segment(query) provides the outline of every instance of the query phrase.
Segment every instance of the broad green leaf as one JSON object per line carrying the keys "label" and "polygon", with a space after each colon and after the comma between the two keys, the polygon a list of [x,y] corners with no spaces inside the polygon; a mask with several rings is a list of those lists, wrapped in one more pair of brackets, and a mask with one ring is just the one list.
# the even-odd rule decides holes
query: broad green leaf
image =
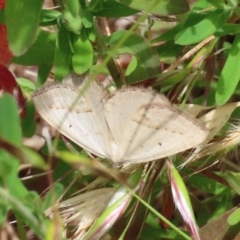
{"label": "broad green leaf", "polygon": [[35,109],[33,103],[29,103],[31,104],[28,104],[26,110],[26,114],[24,118],[22,119],[21,123],[23,136],[27,138],[30,138],[35,133],[36,129],[36,122],[34,121]]}
{"label": "broad green leaf", "polygon": [[[141,79],[146,79],[160,73],[160,63],[159,58],[157,54],[153,48],[151,48],[144,38],[134,33],[127,31],[118,31],[109,36],[108,42],[110,46],[109,53],[113,52],[117,55],[128,53],[134,55],[137,61],[137,66],[135,70],[127,77],[128,83],[131,84]],[[128,36],[126,39],[126,34]]]}
{"label": "broad green leaf", "polygon": [[160,45],[160,46],[155,47],[156,51],[157,51],[161,61],[167,62],[168,60],[171,64],[173,60],[174,59],[181,55],[184,47],[180,45],[175,44],[173,41],[166,41],[165,43]]}
{"label": "broad green leaf", "polygon": [[0,138],[2,138],[14,144],[19,146],[21,143],[21,130],[19,116],[18,111],[18,107],[16,101],[11,95],[7,94],[3,94],[0,98]]}
{"label": "broad green leaf", "polygon": [[240,29],[238,24],[235,24],[227,23],[225,24],[216,31],[214,35],[218,37],[221,37],[227,35],[234,35],[240,33]]}
{"label": "broad green leaf", "polygon": [[70,34],[63,25],[60,25],[56,44],[55,55],[54,63],[55,71],[55,76],[56,80],[61,80],[69,74],[70,74],[71,70],[71,59],[72,55],[70,47]]}
{"label": "broad green leaf", "polygon": [[93,16],[91,12],[86,9],[87,10],[84,10],[82,18],[82,22],[85,28],[91,28],[93,25]]}
{"label": "broad green leaf", "polygon": [[[224,8],[225,4],[225,1],[223,0],[209,0],[207,1],[216,7],[219,8]],[[235,1],[231,1],[232,3]]]}
{"label": "broad green leaf", "polygon": [[214,208],[211,212],[211,215],[210,220],[214,219],[219,216],[221,215],[228,210],[232,208],[232,191],[230,189],[226,189],[221,195],[215,197],[217,198],[213,200],[212,203],[213,204],[215,209]]}
{"label": "broad green leaf", "polygon": [[228,217],[227,222],[231,225],[235,225],[240,222],[240,208],[239,208],[236,210]]}
{"label": "broad green leaf", "polygon": [[91,0],[88,5],[88,10],[91,11],[95,12],[96,11],[102,10],[103,6],[102,8],[102,5],[104,1],[105,0]]}
{"label": "broad green leaf", "polygon": [[183,23],[179,23],[179,24],[165,32],[158,37],[154,39],[151,40],[151,43],[155,43],[163,41],[167,41],[174,40],[174,39],[177,34],[177,33],[181,31],[183,27]]}
{"label": "broad green leaf", "polygon": [[[213,0],[202,0],[201,1],[197,1],[194,3],[194,7],[197,11],[197,9],[201,11],[201,10],[205,10],[208,9],[206,10],[211,9],[213,9],[213,5],[211,1],[212,1]],[[213,1],[217,1],[220,2],[225,0],[218,0],[220,1],[216,0],[214,0]]]}
{"label": "broad green leaf", "polygon": [[58,19],[61,14],[59,11],[44,9],[42,9],[40,15],[40,26],[45,26],[56,25]]}
{"label": "broad green leaf", "polygon": [[43,85],[46,81],[51,71],[52,67],[52,65],[47,65],[43,64],[39,66],[38,71],[38,76],[36,86],[39,87]]}
{"label": "broad green leaf", "polygon": [[72,15],[68,8],[65,8],[62,15],[62,22],[66,29],[76,34],[80,34],[82,27],[82,19],[80,15],[75,15],[77,16]]}
{"label": "broad green leaf", "polygon": [[[87,28],[85,29],[88,39],[93,42],[96,40],[96,35],[93,27],[89,28]],[[97,53],[95,50],[94,54],[97,55]]]}
{"label": "broad green leaf", "polygon": [[189,179],[189,183],[191,183],[191,185],[198,189],[200,189],[207,193],[219,195],[217,194],[220,194],[227,189],[228,189],[227,187],[215,181],[200,174],[193,174]]}
{"label": "broad green leaf", "polygon": [[190,9],[186,0],[173,0],[175,1],[164,0],[119,0],[119,2],[129,7],[143,11],[147,12],[148,13],[160,15],[175,15],[185,13]]}
{"label": "broad green leaf", "polygon": [[240,78],[240,70],[239,65],[240,53],[239,48],[240,50],[240,34],[237,34],[235,38],[233,43],[228,57],[223,68],[218,81],[216,95],[215,94],[216,102],[217,104],[221,105],[227,102],[234,92],[236,88]]}
{"label": "broad green leaf", "polygon": [[[195,23],[196,22],[191,20],[187,21],[187,26],[182,29],[175,37],[175,42],[176,44],[185,45],[194,44],[199,42],[205,39],[215,33],[217,30],[219,28],[226,22],[231,12],[232,11],[221,10],[223,9],[218,9],[216,10],[208,13],[204,18],[204,19],[199,22]],[[192,13],[195,14],[197,13]],[[191,24],[190,26],[188,25]]]}
{"label": "broad green leaf", "polygon": [[34,0],[34,5],[32,0],[6,0],[5,15],[5,21],[7,28],[8,37],[10,49],[15,56],[19,56],[26,52],[30,47],[34,41],[35,37],[36,37],[39,21],[41,9],[44,1],[42,0]]}
{"label": "broad green leaf", "polygon": [[14,57],[11,61],[18,64],[25,65],[39,65],[44,64],[49,65],[53,65],[55,48],[56,39],[57,35],[54,33],[50,33],[42,30],[38,30],[37,36],[34,42],[31,47],[30,47],[26,53],[19,57]]}
{"label": "broad green leaf", "polygon": [[27,191],[25,187],[18,177],[19,167],[19,160],[14,156],[5,150],[4,149],[0,149],[0,184],[1,186],[4,182],[9,192],[20,199],[23,199],[27,193]]}
{"label": "broad green leaf", "polygon": [[137,65],[137,59],[133,56],[131,61],[128,66],[125,72],[125,76],[128,76],[129,75],[136,69]]}
{"label": "broad green leaf", "polygon": [[86,29],[83,29],[80,35],[74,35],[73,38],[73,46],[74,52],[72,58],[72,64],[74,72],[78,74],[81,74],[85,72],[92,66],[93,60],[93,49],[91,44],[87,37],[85,30]]}
{"label": "broad green leaf", "polygon": [[66,6],[68,9],[68,10],[73,17],[77,17],[79,15],[80,9],[80,5],[79,0],[66,0],[65,3],[66,1]]}
{"label": "broad green leaf", "polygon": [[102,8],[98,10],[96,9],[94,9],[93,15],[97,16],[106,17],[121,17],[133,15],[139,12],[139,10],[136,10],[129,7],[119,2],[112,0],[107,0],[102,3]]}
{"label": "broad green leaf", "polygon": [[23,78],[16,78],[17,83],[18,83],[21,88],[21,89],[23,92],[24,93],[31,93],[36,90],[36,86],[35,85],[31,80]]}

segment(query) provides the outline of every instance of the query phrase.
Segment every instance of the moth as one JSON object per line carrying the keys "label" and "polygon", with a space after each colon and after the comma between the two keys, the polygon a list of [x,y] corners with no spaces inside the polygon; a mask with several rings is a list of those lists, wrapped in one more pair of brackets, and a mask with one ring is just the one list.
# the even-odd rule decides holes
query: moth
{"label": "moth", "polygon": [[86,150],[102,158],[106,158],[116,167],[128,164],[143,163],[167,157],[197,146],[205,140],[208,134],[208,130],[195,118],[173,106],[166,97],[152,90],[139,87],[128,87],[118,90],[113,93],[109,94],[100,86],[95,82],[89,84],[85,79],[79,88],[67,83],[57,83],[49,84],[38,90],[34,93],[32,99],[41,117],[62,134]]}

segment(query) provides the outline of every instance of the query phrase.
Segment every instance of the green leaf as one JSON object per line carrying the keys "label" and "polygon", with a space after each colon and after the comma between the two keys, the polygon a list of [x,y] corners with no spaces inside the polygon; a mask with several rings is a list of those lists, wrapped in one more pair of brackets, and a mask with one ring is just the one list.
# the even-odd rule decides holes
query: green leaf
{"label": "green leaf", "polygon": [[107,0],[102,3],[102,8],[100,9],[94,9],[93,15],[103,17],[121,17],[133,15],[139,12],[139,10],[136,10],[129,7],[123,4],[113,0]]}
{"label": "green leaf", "polygon": [[68,10],[73,17],[77,17],[79,14],[80,9],[80,5],[79,0],[66,0],[66,5],[68,9]]}
{"label": "green leaf", "polygon": [[[27,191],[25,187],[18,177],[19,161],[17,158],[5,150],[4,149],[0,149],[0,185],[5,182],[5,187],[7,187],[10,193],[17,197],[21,199],[23,199],[27,193]],[[1,146],[3,145],[2,143]]]}
{"label": "green leaf", "polygon": [[227,23],[225,24],[216,31],[214,35],[218,37],[220,37],[230,34],[230,35],[234,35],[240,33],[240,29],[238,24],[235,24]]}
{"label": "green leaf", "polygon": [[86,29],[83,29],[80,35],[74,35],[73,38],[73,43],[74,53],[72,57],[72,64],[74,72],[78,74],[81,74],[85,72],[92,66],[93,60],[93,49],[91,44],[87,37],[85,30]]}
{"label": "green leaf", "polygon": [[23,118],[21,123],[23,135],[24,137],[29,138],[35,133],[36,129],[36,122],[34,120],[35,109],[33,103],[29,103],[31,104],[28,104],[26,110],[26,114],[24,118]]}
{"label": "green leaf", "polygon": [[92,12],[98,11],[103,9],[102,5],[104,0],[91,0],[88,5],[88,10],[90,11],[94,11]]}
{"label": "green leaf", "polygon": [[9,46],[12,52],[15,56],[19,56],[26,52],[28,48],[32,45],[36,36],[38,27],[41,8],[43,4],[44,0],[34,0],[34,5],[32,0],[6,0],[5,17],[5,21],[7,28],[8,38],[9,42]]}
{"label": "green leaf", "polygon": [[[88,39],[93,42],[96,40],[96,35],[93,27],[89,28],[87,28],[85,29]],[[98,54],[96,52],[93,53]]]}
{"label": "green leaf", "polygon": [[[223,8],[225,4],[225,1],[223,0],[209,0],[207,1],[216,7],[219,8]],[[233,2],[235,1],[230,1]]]}
{"label": "green leaf", "polygon": [[51,71],[52,67],[52,65],[47,65],[43,64],[39,66],[38,71],[38,75],[37,82],[36,86],[39,87],[43,85],[46,81]]}
{"label": "green leaf", "polygon": [[181,55],[182,52],[184,47],[180,45],[175,44],[173,41],[166,41],[165,43],[160,45],[160,46],[155,47],[156,51],[157,51],[160,58],[161,62],[163,61],[165,62],[169,61],[171,64],[173,59]]}
{"label": "green leaf", "polygon": [[[150,77],[154,76],[160,73],[160,63],[158,55],[153,48],[151,48],[144,38],[134,33],[127,31],[118,31],[109,36],[108,42],[110,45],[109,54],[111,51],[118,55],[128,53],[134,55],[137,61],[137,66],[135,70],[129,75],[127,79],[129,84],[131,84],[141,79],[146,79]],[[128,38],[125,40],[127,34]]]}
{"label": "green leaf", "polygon": [[125,76],[128,76],[129,75],[136,69],[137,65],[137,59],[133,56],[131,61],[128,66],[125,72]]}
{"label": "green leaf", "polygon": [[23,78],[16,78],[17,83],[20,85],[21,89],[25,94],[25,92],[27,93],[31,93],[36,90],[36,86],[35,85],[31,80]]}
{"label": "green leaf", "polygon": [[84,10],[82,18],[82,22],[85,28],[91,28],[93,25],[93,16],[91,12],[86,9],[87,10]]}
{"label": "green leaf", "polygon": [[[193,15],[191,17],[191,21],[187,19],[186,25],[175,37],[175,43],[177,44],[184,45],[188,45],[197,43],[205,39],[215,33],[217,30],[219,28],[225,23],[229,16],[231,12],[232,11],[221,10],[223,9],[218,9],[216,10],[208,13],[206,17],[204,17],[204,19],[199,22],[195,23],[195,21],[193,21]],[[196,13],[192,13],[195,15],[196,15]],[[188,25],[191,24],[190,26]]]}
{"label": "green leaf", "polygon": [[183,27],[183,23],[179,23],[179,24],[165,32],[158,37],[154,39],[151,40],[152,45],[154,43],[155,43],[163,41],[167,41],[174,40],[174,39],[177,34],[177,33],[181,31]]}
{"label": "green leaf", "polygon": [[190,181],[191,185],[198,189],[200,189],[207,193],[219,195],[220,194],[227,189],[228,189],[227,187],[217,182],[216,181],[206,177],[200,174],[193,174],[189,179],[189,183]]}
{"label": "green leaf", "polygon": [[16,145],[20,145],[21,143],[21,130],[19,116],[18,111],[18,107],[16,101],[11,95],[7,94],[3,94],[0,98],[0,137]]}
{"label": "green leaf", "polygon": [[54,60],[54,56],[56,39],[57,35],[54,33],[50,33],[42,30],[38,30],[37,36],[33,44],[28,50],[26,53],[19,57],[14,57],[11,61],[18,64],[25,65],[42,65],[40,64],[52,65]]}
{"label": "green leaf", "polygon": [[71,70],[71,59],[72,55],[70,47],[70,38],[69,33],[63,25],[60,25],[58,34],[55,52],[54,66],[55,68],[55,77],[57,80],[61,80],[69,74],[70,74]]}
{"label": "green leaf", "polygon": [[187,1],[185,0],[173,0],[175,1],[164,0],[119,0],[119,2],[129,7],[143,11],[148,13],[160,15],[175,15],[185,13],[190,10]]}
{"label": "green leaf", "polygon": [[82,20],[80,16],[78,15],[74,16],[69,10],[68,8],[65,8],[62,15],[62,22],[66,29],[76,34],[80,34],[82,27]]}
{"label": "green leaf", "polygon": [[228,218],[227,221],[230,225],[234,225],[240,222],[240,208],[239,208],[233,212]]}
{"label": "green leaf", "polygon": [[58,11],[45,9],[42,9],[40,15],[40,25],[42,26],[46,26],[53,25],[57,24],[57,21],[59,17],[62,14]]}
{"label": "green leaf", "polygon": [[221,73],[218,81],[216,94],[215,99],[216,97],[216,103],[220,105],[221,105],[227,102],[234,92],[236,88],[240,78],[240,70],[239,65],[240,53],[239,48],[240,50],[240,34],[236,35],[236,36],[231,48],[229,55]]}

